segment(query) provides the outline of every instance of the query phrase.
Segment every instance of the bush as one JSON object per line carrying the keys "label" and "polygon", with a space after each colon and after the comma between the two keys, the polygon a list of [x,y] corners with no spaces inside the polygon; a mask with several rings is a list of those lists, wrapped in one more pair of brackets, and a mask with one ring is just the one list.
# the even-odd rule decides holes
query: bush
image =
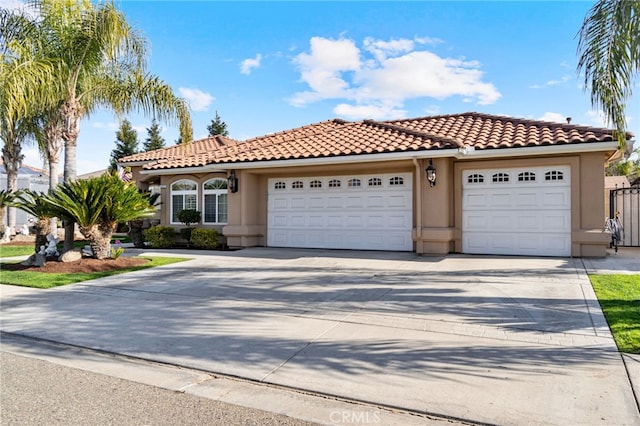
{"label": "bush", "polygon": [[150,244],[153,248],[170,248],[173,243],[173,239],[175,232],[173,228],[169,226],[155,226],[147,229],[144,233],[146,239]]}
{"label": "bush", "polygon": [[200,211],[195,210],[191,209],[187,209],[179,211],[177,216],[179,221],[185,224],[189,228],[194,223],[199,223],[201,219],[201,215]]}
{"label": "bush", "polygon": [[219,235],[216,229],[212,229],[194,228],[191,237],[191,242],[195,247],[207,249],[215,249],[218,245],[218,239]]}
{"label": "bush", "polygon": [[179,230],[179,233],[182,239],[186,240],[188,246],[191,242],[191,236],[194,229],[195,228],[188,227],[190,228],[183,228]]}

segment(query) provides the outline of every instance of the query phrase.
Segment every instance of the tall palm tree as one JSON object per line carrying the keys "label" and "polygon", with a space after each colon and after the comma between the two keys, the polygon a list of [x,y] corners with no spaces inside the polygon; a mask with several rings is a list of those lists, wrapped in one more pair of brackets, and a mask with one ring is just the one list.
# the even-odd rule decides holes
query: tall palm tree
{"label": "tall palm tree", "polygon": [[[65,150],[64,167],[64,181],[76,179],[76,150],[81,120],[84,116],[104,107],[112,109],[120,115],[136,110],[168,122],[178,122],[183,139],[189,141],[192,137],[191,120],[187,103],[174,94],[170,86],[155,76],[146,73],[146,40],[128,24],[126,18],[111,1],[95,4],[81,0],[34,0],[32,4],[40,15],[39,25],[45,30],[40,34],[46,34],[42,55],[55,63],[56,72],[53,80],[41,90],[54,90],[60,102],[59,112],[62,119],[62,138]],[[65,250],[72,248],[73,228],[66,226]]]}
{"label": "tall palm tree", "polygon": [[578,70],[584,72],[586,88],[591,88],[591,103],[602,110],[607,121],[615,127],[620,148],[624,148],[626,144],[626,103],[632,96],[634,81],[640,71],[640,2],[633,0],[599,0],[590,10],[585,18],[579,33],[578,51],[579,55]]}
{"label": "tall palm tree", "polygon": [[[28,16],[0,8],[0,112],[0,140],[2,140],[2,156],[7,178],[7,190],[14,193],[17,189],[17,176],[23,160],[22,149],[23,144],[33,134],[34,126],[33,116],[38,108],[52,101],[54,97],[51,92],[38,90],[42,85],[51,78],[53,71],[51,63],[34,56],[33,42],[37,44],[36,27]],[[8,226],[15,227],[16,216],[14,208],[9,207]]]}

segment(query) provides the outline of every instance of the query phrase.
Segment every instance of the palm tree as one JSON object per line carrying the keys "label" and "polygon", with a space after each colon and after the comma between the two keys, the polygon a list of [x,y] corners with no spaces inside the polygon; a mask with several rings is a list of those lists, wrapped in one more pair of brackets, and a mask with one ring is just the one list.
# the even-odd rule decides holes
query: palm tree
{"label": "palm tree", "polygon": [[[187,103],[174,94],[170,86],[155,76],[146,73],[146,40],[126,22],[126,18],[110,1],[96,4],[81,0],[34,0],[32,4],[40,17],[39,24],[44,30],[40,35],[46,35],[42,57],[53,61],[56,72],[53,79],[40,89],[55,92],[60,102],[59,110],[63,125],[61,136],[65,147],[64,170],[64,180],[68,181],[76,178],[76,150],[81,118],[102,107],[110,108],[120,115],[135,110],[168,122],[179,122],[182,137],[188,142],[192,137],[191,120]],[[65,250],[72,248],[73,228],[66,227]]]}
{"label": "palm tree", "polygon": [[[37,42],[36,31],[32,21],[25,14],[17,14],[0,8],[0,112],[0,140],[2,140],[2,156],[7,176],[7,190],[14,193],[17,189],[17,176],[23,160],[22,149],[24,142],[30,138],[34,130],[33,117],[36,109],[50,102],[53,98],[51,92],[38,90],[44,81],[49,81],[53,72],[50,61],[35,58],[33,44]],[[9,207],[8,226],[14,227],[16,218],[14,208]]]}
{"label": "palm tree", "polygon": [[38,252],[41,246],[48,246],[47,235],[52,232],[51,223],[51,219],[60,213],[45,199],[44,194],[30,190],[24,190],[17,198],[15,203],[17,207],[35,217],[36,221],[34,225],[36,233],[35,246],[34,245],[35,252]]}
{"label": "palm tree", "polygon": [[111,237],[119,222],[125,222],[154,215],[156,209],[151,205],[149,193],[140,193],[134,183],[124,182],[114,173],[84,180],[74,180],[68,181],[59,186],[56,190],[45,196],[47,202],[59,212],[66,212],[79,226],[80,231],[88,241],[95,257],[99,259],[105,259],[111,257]]}
{"label": "palm tree", "polygon": [[4,231],[4,227],[9,225],[5,224],[6,214],[6,208],[14,206],[14,202],[16,198],[19,194],[19,192],[16,192],[0,189],[0,239]]}
{"label": "palm tree", "polygon": [[591,103],[602,110],[607,121],[615,127],[620,148],[624,149],[626,144],[626,130],[625,103],[632,95],[634,80],[640,70],[640,2],[631,0],[600,0],[589,11],[580,30],[578,49],[579,56],[578,71],[584,71],[585,87],[591,87]]}

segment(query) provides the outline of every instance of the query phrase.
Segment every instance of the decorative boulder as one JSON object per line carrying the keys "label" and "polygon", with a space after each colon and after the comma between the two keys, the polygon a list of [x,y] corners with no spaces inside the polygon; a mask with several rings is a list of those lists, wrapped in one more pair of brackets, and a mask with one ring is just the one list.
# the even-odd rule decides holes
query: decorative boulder
{"label": "decorative boulder", "polygon": [[82,252],[79,250],[71,250],[64,253],[59,257],[59,261],[67,263],[68,262],[73,262],[82,259]]}

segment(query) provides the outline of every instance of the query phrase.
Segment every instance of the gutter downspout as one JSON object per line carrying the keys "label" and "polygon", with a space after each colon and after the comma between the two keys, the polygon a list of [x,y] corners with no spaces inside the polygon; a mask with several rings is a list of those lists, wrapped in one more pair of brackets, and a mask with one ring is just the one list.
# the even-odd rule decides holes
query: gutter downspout
{"label": "gutter downspout", "polygon": [[416,157],[412,157],[412,161],[416,168],[415,177],[416,199],[416,254],[422,254],[422,245],[421,241],[422,237],[422,192],[420,184],[421,180],[421,170],[420,166]]}

